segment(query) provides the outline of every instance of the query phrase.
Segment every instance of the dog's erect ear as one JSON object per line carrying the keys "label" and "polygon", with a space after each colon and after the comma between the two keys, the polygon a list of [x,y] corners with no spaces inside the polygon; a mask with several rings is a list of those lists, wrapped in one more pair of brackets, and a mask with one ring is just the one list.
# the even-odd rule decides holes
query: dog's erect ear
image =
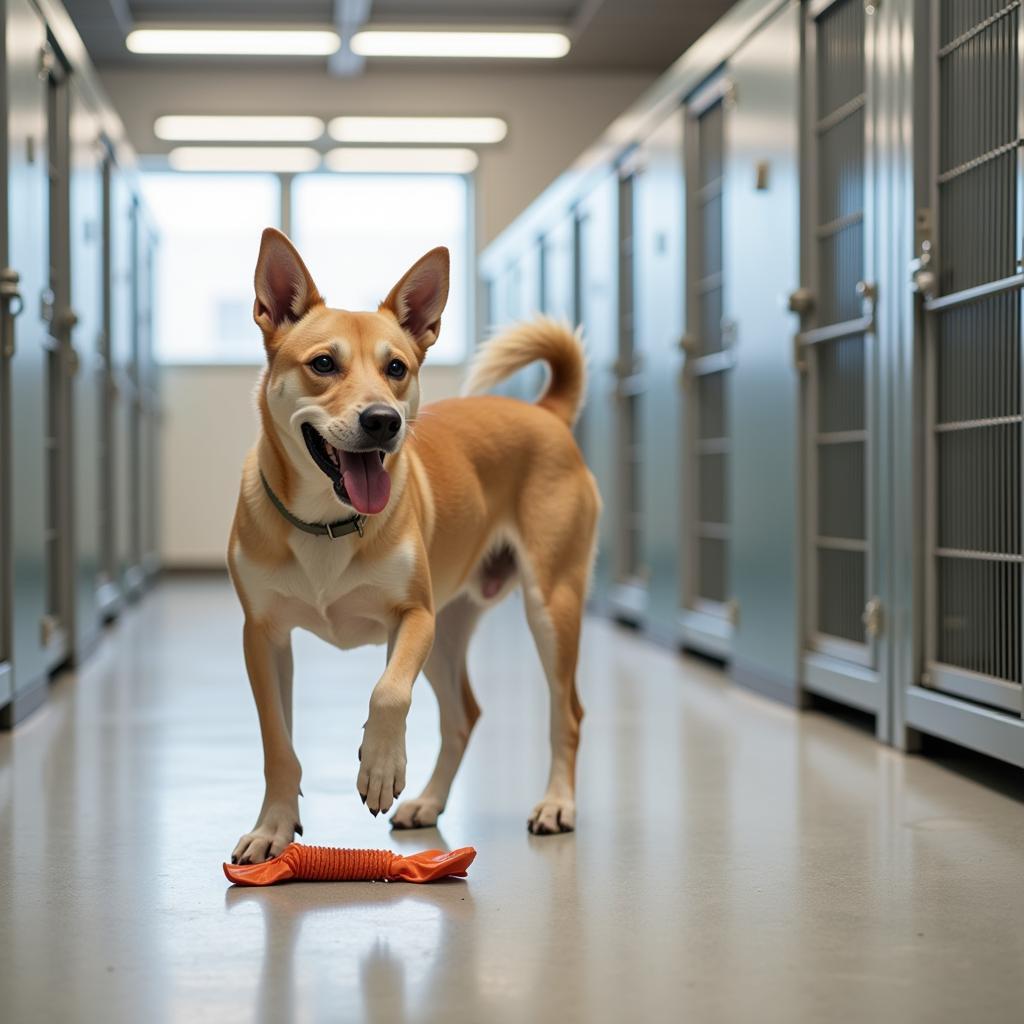
{"label": "dog's erect ear", "polygon": [[284,234],[272,227],[263,231],[254,280],[255,288],[254,319],[263,331],[265,340],[269,341],[278,328],[286,322],[299,320],[309,309],[323,301],[306,267],[294,246]]}
{"label": "dog's erect ear", "polygon": [[389,310],[396,318],[401,326],[413,337],[422,355],[437,339],[440,328],[440,319],[448,298],[450,257],[447,247],[439,247],[430,251],[414,264],[395,286],[380,307],[380,311]]}

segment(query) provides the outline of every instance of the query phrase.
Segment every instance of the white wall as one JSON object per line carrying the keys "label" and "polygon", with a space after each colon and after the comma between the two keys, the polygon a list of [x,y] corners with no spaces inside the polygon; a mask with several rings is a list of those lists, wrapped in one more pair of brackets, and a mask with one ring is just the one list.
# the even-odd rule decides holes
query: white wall
{"label": "white wall", "polygon": [[[259,366],[174,366],[162,370],[162,404],[160,527],[163,564],[175,568],[203,568],[223,565],[231,521],[235,509],[243,459],[256,438],[258,420],[255,397]],[[426,365],[420,374],[425,403],[457,394],[462,380],[462,368]]]}

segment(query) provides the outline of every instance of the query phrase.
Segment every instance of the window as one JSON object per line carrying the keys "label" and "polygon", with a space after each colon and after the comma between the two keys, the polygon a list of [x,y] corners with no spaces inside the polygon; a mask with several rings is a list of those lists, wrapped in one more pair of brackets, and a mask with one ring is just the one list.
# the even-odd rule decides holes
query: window
{"label": "window", "polygon": [[430,363],[461,361],[467,350],[471,251],[469,243],[467,179],[457,175],[411,175],[307,174],[294,178],[292,197],[292,237],[329,305],[352,310],[374,310],[401,276],[423,253],[445,244],[451,252],[452,268],[449,299],[440,336],[429,356]]}
{"label": "window", "polygon": [[[332,306],[355,310],[374,310],[399,278],[420,256],[440,244],[449,247],[452,260],[450,292],[440,337],[430,353],[430,363],[458,363],[464,358],[468,347],[472,262],[468,181],[459,174],[310,174],[291,178],[291,234],[319,288]],[[156,271],[156,356],[163,363],[258,363],[264,359],[260,335],[252,319],[252,281],[262,229],[280,225],[282,179],[270,173],[188,173],[159,171],[143,174],[143,192],[160,234]]]}
{"label": "window", "polygon": [[155,348],[161,363],[258,362],[264,358],[259,330],[252,321],[253,276],[262,229],[279,224],[280,188],[278,176],[255,174],[208,174],[159,172],[143,174],[143,194],[160,233],[156,259]]}

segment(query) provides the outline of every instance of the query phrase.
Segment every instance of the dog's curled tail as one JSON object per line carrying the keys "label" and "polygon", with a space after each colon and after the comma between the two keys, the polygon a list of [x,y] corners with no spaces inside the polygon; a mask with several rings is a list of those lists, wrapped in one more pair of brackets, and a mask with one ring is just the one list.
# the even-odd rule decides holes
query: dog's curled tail
{"label": "dog's curled tail", "polygon": [[567,324],[547,317],[539,317],[531,321],[518,324],[481,345],[470,364],[469,374],[463,388],[463,395],[479,394],[491,388],[517,371],[536,361],[547,362],[550,373],[545,389],[537,401],[538,405],[549,410],[570,426],[574,425],[584,401],[586,384],[586,360],[580,333],[572,331]]}

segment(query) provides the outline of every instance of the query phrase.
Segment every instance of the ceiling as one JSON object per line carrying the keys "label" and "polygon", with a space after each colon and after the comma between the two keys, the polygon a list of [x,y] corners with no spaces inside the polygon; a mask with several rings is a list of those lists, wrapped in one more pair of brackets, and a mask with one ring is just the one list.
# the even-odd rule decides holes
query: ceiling
{"label": "ceiling", "polygon": [[[287,0],[125,0],[63,0],[97,66],[118,64],[140,67],[148,63],[219,64],[285,63],[293,58],[213,58],[130,55],[123,42],[128,31],[136,25],[158,23],[164,26],[283,25],[293,27],[333,25],[352,18],[344,12],[368,10],[369,24],[435,27],[458,24],[477,28],[523,26],[560,28],[574,41],[568,57],[544,65],[577,70],[662,72],[735,2],[735,0],[439,0]],[[429,62],[431,68],[445,62],[447,68],[481,66],[475,61]],[[425,66],[424,61],[386,59],[387,65]],[[345,73],[358,73],[362,62],[347,65]],[[536,67],[536,62],[503,62],[503,66],[517,63]],[[322,60],[326,72],[330,62]]]}

